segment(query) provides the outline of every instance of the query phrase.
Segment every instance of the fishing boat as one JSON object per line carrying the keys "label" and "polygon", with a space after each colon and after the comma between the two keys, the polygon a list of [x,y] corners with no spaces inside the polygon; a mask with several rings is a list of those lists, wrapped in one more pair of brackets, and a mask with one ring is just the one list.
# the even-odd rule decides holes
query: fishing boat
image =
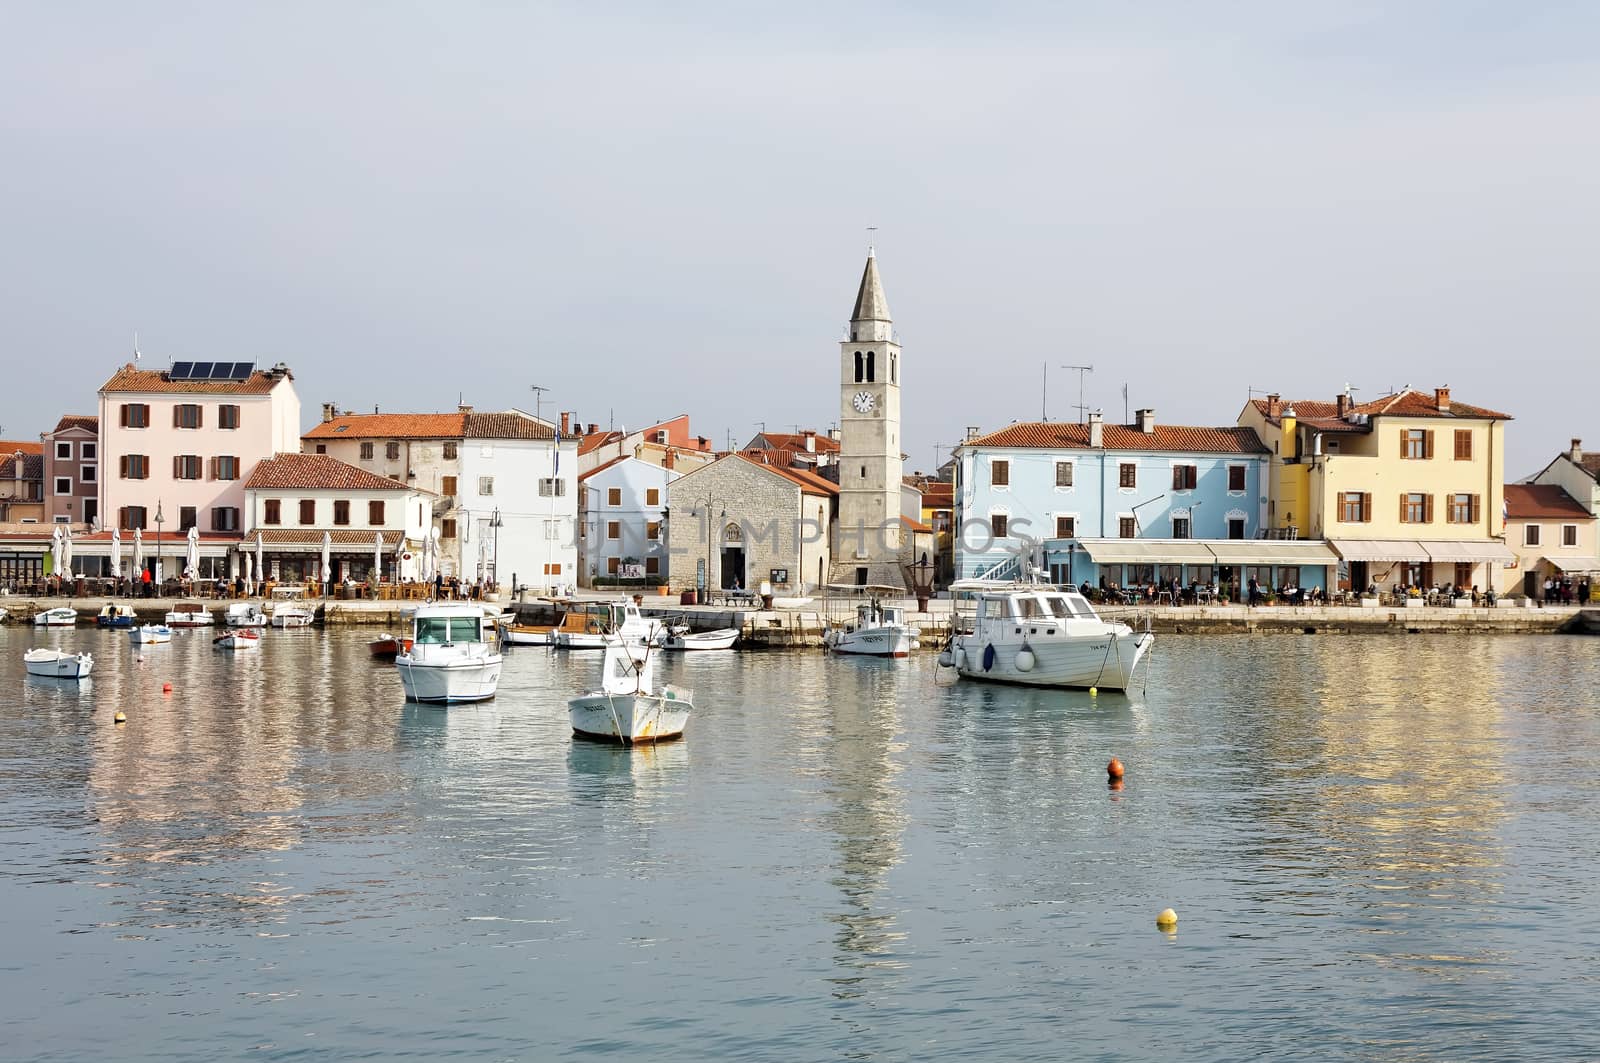
{"label": "fishing boat", "polygon": [[483,607],[464,603],[437,603],[418,607],[412,617],[411,646],[396,655],[395,661],[408,701],[447,704],[485,700],[495,696],[503,658],[495,647],[494,615],[486,615]]}
{"label": "fishing boat", "polygon": [[145,624],[130,629],[129,634],[133,644],[142,644],[170,643],[172,638],[172,629],[165,624]]}
{"label": "fishing boat", "polygon": [[25,666],[29,675],[46,678],[81,679],[89,676],[94,663],[92,654],[86,653],[75,654],[51,648],[35,648],[24,653]]}
{"label": "fishing boat", "polygon": [[410,639],[386,632],[368,643],[369,650],[372,657],[381,660],[394,660],[399,653],[410,650],[412,644]]}
{"label": "fishing boat", "polygon": [[224,622],[228,628],[261,628],[267,625],[267,616],[256,603],[248,602],[229,604],[224,615]]}
{"label": "fishing boat", "polygon": [[560,625],[552,624],[513,624],[507,627],[504,640],[510,645],[552,645],[553,635]]}
{"label": "fishing boat", "polygon": [[665,640],[666,628],[661,620],[643,616],[637,603],[630,599],[610,602],[574,603],[552,636],[555,646],[566,649],[600,649],[615,641],[659,646]]}
{"label": "fishing boat", "polygon": [[[1103,620],[1084,596],[1075,590],[1036,584],[967,580],[952,585],[958,608],[951,622],[956,633],[939,657],[939,665],[953,669],[963,678],[1036,686],[1126,690],[1140,661],[1149,653],[1154,637],[1150,630],[1136,631],[1127,624]],[[969,615],[962,615],[962,600],[974,603]]]}
{"label": "fishing boat", "polygon": [[173,628],[190,628],[214,626],[215,620],[213,615],[202,602],[195,601],[181,601],[174,604],[173,608],[166,614],[164,621],[167,626]]}
{"label": "fishing boat", "polygon": [[315,621],[315,607],[294,601],[278,601],[273,603],[270,619],[271,627],[280,629],[310,627]]}
{"label": "fishing boat", "polygon": [[96,626],[102,628],[132,628],[138,620],[132,607],[115,603],[107,603],[96,616]]}
{"label": "fishing boat", "polygon": [[251,628],[237,628],[219,634],[213,638],[213,647],[220,649],[247,649],[259,647],[261,639],[259,631]]}
{"label": "fishing boat", "polygon": [[885,604],[879,595],[895,590],[887,587],[851,587],[847,590],[871,595],[868,599],[857,604],[854,618],[843,623],[829,623],[823,635],[823,645],[833,653],[881,657],[904,658],[917,644],[917,630],[907,622],[904,608]]}
{"label": "fishing boat", "polygon": [[36,626],[65,627],[72,627],[77,623],[79,616],[76,610],[66,607],[56,607],[36,613],[32,622]]}
{"label": "fishing boat", "polygon": [[686,623],[670,625],[662,647],[670,651],[679,651],[724,650],[732,648],[740,636],[740,630],[736,628],[725,628],[699,632],[692,632]]}
{"label": "fishing boat", "polygon": [[651,646],[613,641],[605,646],[602,683],[600,689],[569,700],[569,718],[575,735],[586,738],[630,744],[655,742],[681,738],[692,706],[692,692],[669,685],[656,689],[654,674],[654,652]]}

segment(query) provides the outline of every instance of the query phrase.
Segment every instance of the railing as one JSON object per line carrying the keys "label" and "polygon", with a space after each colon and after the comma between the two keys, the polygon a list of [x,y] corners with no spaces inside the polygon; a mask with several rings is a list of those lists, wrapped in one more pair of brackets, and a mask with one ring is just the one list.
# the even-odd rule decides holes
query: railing
{"label": "railing", "polygon": [[1014,555],[1003,559],[972,578],[980,580],[999,580],[1016,579],[1021,575],[1021,566],[1020,559]]}

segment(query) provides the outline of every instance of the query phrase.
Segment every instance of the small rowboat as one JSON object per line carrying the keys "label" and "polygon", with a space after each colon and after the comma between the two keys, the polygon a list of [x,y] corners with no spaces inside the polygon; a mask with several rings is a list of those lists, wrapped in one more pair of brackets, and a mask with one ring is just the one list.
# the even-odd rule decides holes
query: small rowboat
{"label": "small rowboat", "polygon": [[700,632],[693,632],[682,626],[671,629],[663,645],[664,649],[672,651],[719,650],[731,649],[738,640],[740,633],[738,628],[729,628]]}
{"label": "small rowboat", "polygon": [[368,643],[369,650],[373,658],[381,660],[393,660],[401,651],[410,652],[413,640],[388,633],[385,633]]}
{"label": "small rowboat", "polygon": [[213,640],[213,648],[224,649],[247,649],[259,646],[261,638],[258,631],[248,628],[239,628],[217,635]]}
{"label": "small rowboat", "polygon": [[24,662],[29,675],[46,678],[81,679],[89,676],[94,663],[92,654],[84,653],[73,654],[51,648],[36,648],[25,653]]}

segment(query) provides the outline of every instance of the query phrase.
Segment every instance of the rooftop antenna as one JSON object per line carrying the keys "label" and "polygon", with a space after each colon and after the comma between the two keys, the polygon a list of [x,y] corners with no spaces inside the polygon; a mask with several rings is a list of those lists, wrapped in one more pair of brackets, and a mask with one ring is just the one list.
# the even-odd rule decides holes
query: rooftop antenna
{"label": "rooftop antenna", "polygon": [[140,361],[142,357],[139,347],[137,333],[136,329],[133,334],[133,350],[134,358],[136,363]]}
{"label": "rooftop antenna", "polygon": [[1124,416],[1123,423],[1126,424],[1130,423],[1129,416],[1129,408],[1128,385],[1126,381],[1122,384],[1121,391],[1124,402]]}
{"label": "rooftop antenna", "polygon": [[543,386],[535,385],[531,385],[530,390],[535,393],[536,407],[535,416],[536,420],[543,420],[540,415],[542,403],[542,395],[550,389]]}
{"label": "rooftop antenna", "polygon": [[1087,408],[1084,402],[1084,385],[1086,374],[1093,371],[1093,365],[1064,365],[1060,368],[1077,371],[1080,375],[1080,402],[1074,407],[1080,411],[1080,423],[1085,423],[1086,419]]}
{"label": "rooftop antenna", "polygon": [[867,252],[869,258],[875,257],[875,250],[873,242],[874,238],[873,234],[877,231],[878,226],[867,226],[865,230],[869,233],[868,241],[869,239]]}

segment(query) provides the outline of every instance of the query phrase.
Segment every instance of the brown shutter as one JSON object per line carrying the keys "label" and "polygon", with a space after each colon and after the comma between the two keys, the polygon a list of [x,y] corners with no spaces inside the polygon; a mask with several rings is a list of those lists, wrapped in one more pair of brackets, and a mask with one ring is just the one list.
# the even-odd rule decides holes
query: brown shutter
{"label": "brown shutter", "polygon": [[1182,489],[1184,486],[1184,474],[1182,466],[1173,466],[1173,481],[1172,485],[1174,489]]}
{"label": "brown shutter", "polygon": [[196,413],[196,422],[195,426],[197,429],[203,427],[203,406],[197,404],[195,405]]}
{"label": "brown shutter", "polygon": [[1480,506],[1481,496],[1476,494],[1471,496],[1470,511],[1470,519],[1474,525],[1480,521]]}
{"label": "brown shutter", "polygon": [[[119,462],[120,467],[119,472],[120,478],[124,479],[128,478],[129,460],[129,455],[120,455]],[[126,513],[126,507],[123,507],[123,512]],[[123,527],[127,527],[124,523]]]}
{"label": "brown shutter", "polygon": [[1404,429],[1399,429],[1400,447],[1400,456],[1404,458],[1408,457],[1408,430]]}
{"label": "brown shutter", "polygon": [[1370,522],[1372,518],[1372,497],[1370,493],[1361,493],[1361,513],[1363,522]]}
{"label": "brown shutter", "polygon": [[129,419],[129,408],[127,403],[120,404],[119,413],[120,426],[127,427]]}
{"label": "brown shutter", "polygon": [[[1431,493],[1424,495],[1423,520],[1424,523],[1432,523],[1434,518],[1434,509],[1433,505],[1434,497]],[[1431,431],[1429,435],[1431,438]]]}
{"label": "brown shutter", "polygon": [[1406,493],[1399,494],[1399,519],[1401,523],[1409,523],[1407,507],[1407,498]]}
{"label": "brown shutter", "polygon": [[128,529],[128,508],[125,506],[119,508],[118,528],[124,529]]}

